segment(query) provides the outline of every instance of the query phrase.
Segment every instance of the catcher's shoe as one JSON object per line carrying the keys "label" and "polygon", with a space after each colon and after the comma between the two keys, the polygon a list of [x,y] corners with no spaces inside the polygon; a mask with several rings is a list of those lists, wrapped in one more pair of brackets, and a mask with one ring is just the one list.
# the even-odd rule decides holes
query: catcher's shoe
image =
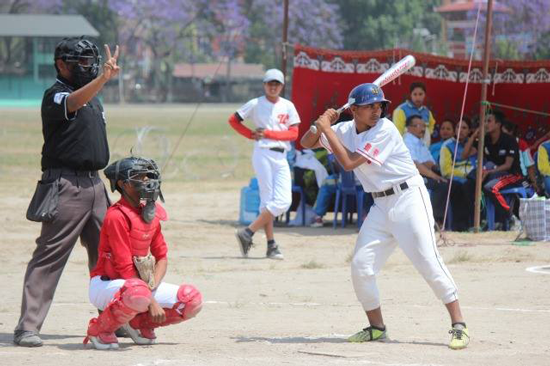
{"label": "catcher's shoe", "polygon": [[386,329],[383,330],[370,326],[366,328],[349,337],[348,340],[350,342],[359,343],[371,341],[376,341],[386,339],[387,336]]}
{"label": "catcher's shoe", "polygon": [[452,336],[451,335],[451,340],[449,344],[449,348],[456,350],[463,349],[467,347],[470,341],[469,333],[467,328],[461,324],[455,324],[449,332]]}
{"label": "catcher's shoe", "polygon": [[272,259],[282,260],[285,258],[279,249],[279,247],[275,245],[273,246],[268,246],[266,254],[266,257]]}
{"label": "catcher's shoe", "polygon": [[246,258],[248,257],[248,253],[253,244],[251,235],[248,234],[245,229],[238,229],[235,233],[235,235],[238,241],[242,256]]}
{"label": "catcher's shoe", "polygon": [[127,323],[121,327],[125,330],[125,331],[136,344],[141,345],[151,345],[156,343],[156,336],[153,329],[135,329],[131,327],[129,323]]}
{"label": "catcher's shoe", "polygon": [[87,336],[84,341],[85,346],[89,340],[95,349],[102,350],[108,350],[112,349],[114,350],[119,349],[118,339],[116,337],[114,333],[100,333],[96,336]]}

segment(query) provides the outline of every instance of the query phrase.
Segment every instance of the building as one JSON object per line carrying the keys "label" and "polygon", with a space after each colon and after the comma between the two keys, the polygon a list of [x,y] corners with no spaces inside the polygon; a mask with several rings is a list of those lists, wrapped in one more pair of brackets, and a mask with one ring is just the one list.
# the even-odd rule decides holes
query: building
{"label": "building", "polygon": [[212,102],[243,102],[259,95],[264,95],[262,82],[265,71],[263,65],[259,64],[231,63],[222,62],[218,63],[182,63],[176,64],[173,72],[174,84],[173,83],[174,93],[173,98],[174,102],[195,102],[199,101]]}
{"label": "building", "polygon": [[[443,0],[442,5],[434,10],[444,18],[442,28],[442,39],[448,47],[448,57],[460,59],[465,59],[469,58],[474,43],[473,38],[478,8],[481,2],[481,11],[486,14],[487,6],[487,0]],[[484,45],[483,38],[483,28],[478,26],[478,36],[474,55],[474,59],[481,59],[483,54],[483,49]],[[493,0],[493,13],[507,13],[511,10],[504,5]]]}
{"label": "building", "polygon": [[39,105],[45,90],[55,81],[56,71],[54,67],[54,50],[57,43],[64,37],[76,36],[99,37],[99,32],[81,15],[54,15],[0,14],[0,105]]}

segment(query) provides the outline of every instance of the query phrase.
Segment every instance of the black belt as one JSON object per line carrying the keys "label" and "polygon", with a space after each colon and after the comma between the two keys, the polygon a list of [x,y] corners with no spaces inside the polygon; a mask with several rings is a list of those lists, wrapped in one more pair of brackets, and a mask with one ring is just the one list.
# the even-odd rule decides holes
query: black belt
{"label": "black belt", "polygon": [[285,149],[283,148],[275,147],[271,147],[273,148],[269,148],[269,150],[281,153],[284,153],[285,151]]}
{"label": "black belt", "polygon": [[94,170],[77,170],[66,168],[55,168],[51,169],[48,169],[51,175],[56,175],[73,176],[86,177],[93,178],[98,176],[98,171]]}
{"label": "black belt", "polygon": [[[393,187],[389,189],[381,192],[372,192],[372,196],[375,198],[377,198],[389,196],[395,194],[396,192]],[[405,190],[409,188],[408,184],[405,181],[398,186],[402,189],[400,190]]]}

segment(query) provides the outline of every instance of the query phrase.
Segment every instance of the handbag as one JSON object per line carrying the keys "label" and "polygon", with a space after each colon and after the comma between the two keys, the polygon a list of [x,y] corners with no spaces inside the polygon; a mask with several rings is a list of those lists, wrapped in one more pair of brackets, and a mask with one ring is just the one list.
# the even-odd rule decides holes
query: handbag
{"label": "handbag", "polygon": [[28,220],[36,222],[50,222],[54,220],[58,213],[59,193],[59,178],[51,181],[38,180],[35,191],[27,210],[26,217]]}
{"label": "handbag", "polygon": [[520,208],[519,212],[522,223],[523,230],[528,238],[534,241],[550,241],[550,200],[539,197],[538,198],[520,199]]}

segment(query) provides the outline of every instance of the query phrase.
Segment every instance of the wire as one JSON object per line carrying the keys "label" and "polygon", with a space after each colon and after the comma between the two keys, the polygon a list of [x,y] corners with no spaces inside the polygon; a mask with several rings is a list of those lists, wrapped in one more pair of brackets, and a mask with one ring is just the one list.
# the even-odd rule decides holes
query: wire
{"label": "wire", "polygon": [[[460,132],[464,113],[469,83],[472,63],[473,59],[474,51],[476,48],[477,33],[481,10],[482,2],[479,2],[477,16],[474,30],[472,50],[471,51],[467,74],[463,99],[459,121],[458,128],[457,130]],[[459,141],[459,132],[456,137],[456,142],[454,152],[453,161],[449,183],[446,202],[442,227],[440,233],[441,236],[445,230],[449,206],[451,190],[453,181],[458,149]],[[443,239],[446,246],[448,244],[445,243],[445,239]]]}

